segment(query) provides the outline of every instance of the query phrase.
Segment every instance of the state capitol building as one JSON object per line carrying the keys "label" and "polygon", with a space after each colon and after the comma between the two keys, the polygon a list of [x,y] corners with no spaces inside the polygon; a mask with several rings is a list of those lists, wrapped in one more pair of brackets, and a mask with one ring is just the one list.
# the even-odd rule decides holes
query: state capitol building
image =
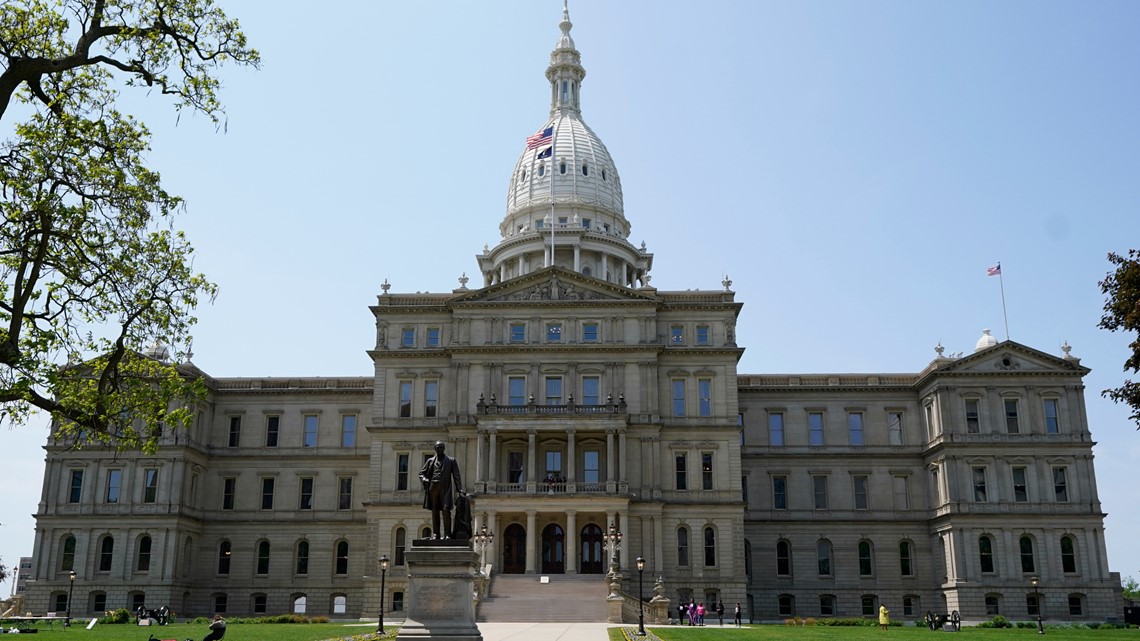
{"label": "state capitol building", "polygon": [[610,559],[603,543],[611,525],[624,535],[618,556],[627,594],[637,599],[635,557],[644,557],[647,586],[659,579],[669,600],[741,603],[747,620],[775,621],[790,617],[870,617],[884,602],[900,620],[956,610],[966,619],[1102,620],[1122,613],[1119,575],[1109,572],[1082,378],[1089,372],[1066,348],[1061,356],[983,334],[973,353],[917,360],[914,373],[741,374],[736,326],[743,307],[727,281],[713,291],[671,291],[651,281],[654,254],[630,243],[618,166],[582,114],[583,68],[565,9],[548,68],[550,111],[511,169],[499,243],[477,254],[479,280],[444,294],[393,292],[386,280],[374,303],[373,377],[231,378],[181,365],[208,385],[194,424],[167,434],[157,455],[72,448],[50,439],[25,609],[63,613],[72,588],[71,616],[87,617],[109,609],[167,605],[181,617],[219,613],[240,617],[293,612],[342,618],[374,617],[380,605],[379,556],[389,557],[384,604],[394,617],[407,605],[405,550],[430,525],[417,472],[439,438],[458,461],[476,525],[496,534],[483,556],[492,581],[517,574],[594,585],[601,603]]}

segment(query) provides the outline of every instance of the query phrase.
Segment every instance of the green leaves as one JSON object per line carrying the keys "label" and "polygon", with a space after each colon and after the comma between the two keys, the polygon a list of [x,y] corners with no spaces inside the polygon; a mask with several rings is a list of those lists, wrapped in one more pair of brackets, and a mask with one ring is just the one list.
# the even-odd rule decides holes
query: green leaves
{"label": "green leaves", "polygon": [[[1113,253],[1108,254],[1108,261],[1117,267],[1114,271],[1108,273],[1103,281],[1099,283],[1101,290],[1107,297],[1099,327],[1111,331],[1137,332],[1137,337],[1129,344],[1132,354],[1124,363],[1124,372],[1140,373],[1140,251],[1131,249],[1126,257]],[[1126,379],[1120,387],[1104,390],[1101,394],[1117,403],[1125,403],[1134,410],[1129,418],[1137,423],[1137,429],[1140,429],[1140,383]]]}

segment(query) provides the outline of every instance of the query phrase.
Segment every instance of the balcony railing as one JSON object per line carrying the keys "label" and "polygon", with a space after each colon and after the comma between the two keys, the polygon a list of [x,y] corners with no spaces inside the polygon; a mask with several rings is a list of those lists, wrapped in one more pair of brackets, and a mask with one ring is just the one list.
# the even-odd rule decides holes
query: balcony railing
{"label": "balcony railing", "polygon": [[605,404],[581,404],[575,403],[573,394],[569,394],[567,404],[537,404],[533,395],[529,397],[526,404],[498,404],[495,393],[491,395],[490,402],[486,402],[484,397],[481,393],[477,406],[477,415],[525,415],[529,416],[540,415],[613,415],[627,413],[627,405],[624,395],[620,395],[615,403],[612,394],[608,395]]}
{"label": "balcony railing", "polygon": [[477,491],[495,494],[559,495],[570,494],[603,494],[624,493],[628,492],[628,482],[552,482],[538,481],[536,482],[506,483],[482,482],[476,483]]}

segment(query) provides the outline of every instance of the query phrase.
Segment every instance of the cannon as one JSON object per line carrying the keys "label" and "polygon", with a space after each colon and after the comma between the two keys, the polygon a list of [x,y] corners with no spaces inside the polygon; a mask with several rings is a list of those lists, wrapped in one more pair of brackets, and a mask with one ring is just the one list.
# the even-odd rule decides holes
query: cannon
{"label": "cannon", "polygon": [[925,616],[925,622],[929,630],[934,631],[942,629],[948,622],[952,627],[952,631],[957,632],[960,630],[960,623],[961,619],[959,611],[955,610],[949,613],[942,613],[936,614],[932,611],[928,611]]}
{"label": "cannon", "polygon": [[136,622],[140,622],[144,619],[149,619],[158,625],[165,626],[169,621],[170,609],[165,605],[155,609],[149,609],[144,606],[139,606],[136,612]]}

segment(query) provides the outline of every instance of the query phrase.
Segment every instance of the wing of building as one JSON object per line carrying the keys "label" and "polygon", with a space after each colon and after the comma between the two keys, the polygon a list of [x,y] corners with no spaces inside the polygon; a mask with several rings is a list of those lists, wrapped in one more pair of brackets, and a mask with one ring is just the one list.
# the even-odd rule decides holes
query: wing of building
{"label": "wing of building", "polygon": [[186,363],[186,375],[201,376],[210,390],[191,428],[170,433],[156,456],[75,449],[50,440],[27,592],[27,609],[88,615],[111,608],[168,605],[181,615],[302,613],[346,617],[374,616],[380,606],[379,556],[389,556],[384,607],[398,612],[406,603],[405,549],[430,523],[417,472],[438,438],[458,460],[477,529],[496,534],[484,554],[492,579],[534,575],[597,584],[596,600],[605,603],[611,529],[624,537],[616,555],[625,593],[637,596],[634,557],[644,557],[646,573],[669,600],[741,603],[747,619],[876,615],[880,602],[908,621],[930,610],[981,619],[1000,613],[1012,619],[1101,620],[1122,613],[1118,575],[1109,572],[1082,381],[1088,370],[1067,351],[1060,357],[985,334],[974,353],[916,363],[914,373],[747,375],[736,370],[743,351],[734,332],[742,309],[728,280],[710,291],[665,291],[651,285],[652,253],[631,244],[619,173],[610,152],[581,117],[583,68],[565,10],[547,71],[551,108],[524,146],[510,176],[499,242],[476,256],[482,286],[443,294],[393,293],[386,281],[375,303],[374,376],[351,378],[215,378]]}

